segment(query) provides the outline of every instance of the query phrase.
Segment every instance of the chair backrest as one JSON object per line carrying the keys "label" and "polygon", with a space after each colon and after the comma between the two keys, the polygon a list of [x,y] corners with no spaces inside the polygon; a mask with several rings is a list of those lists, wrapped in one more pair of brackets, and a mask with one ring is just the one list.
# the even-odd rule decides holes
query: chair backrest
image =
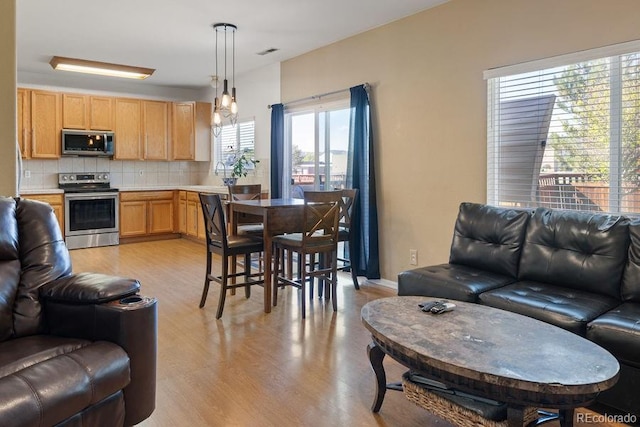
{"label": "chair backrest", "polygon": [[247,185],[232,185],[228,186],[229,196],[229,201],[252,200],[256,200],[261,198],[261,184],[249,184]]}
{"label": "chair backrest", "polygon": [[303,235],[303,246],[333,245],[337,245],[338,232],[341,204],[342,206],[342,191],[338,190],[336,191],[305,191],[304,196],[304,219],[305,229]]}
{"label": "chair backrest", "polygon": [[347,230],[350,230],[353,215],[353,211],[358,192],[358,189],[342,189],[342,202],[339,221],[339,226]]}
{"label": "chair backrest", "polygon": [[225,248],[227,245],[227,234],[225,216],[225,214],[219,194],[213,194],[199,193],[206,230],[206,234],[207,244]]}
{"label": "chair backrest", "polygon": [[[261,199],[261,184],[250,184],[246,185],[232,185],[228,186],[229,196],[229,201],[257,200]],[[250,214],[243,213],[237,216],[237,224],[254,224],[262,222],[262,217]]]}

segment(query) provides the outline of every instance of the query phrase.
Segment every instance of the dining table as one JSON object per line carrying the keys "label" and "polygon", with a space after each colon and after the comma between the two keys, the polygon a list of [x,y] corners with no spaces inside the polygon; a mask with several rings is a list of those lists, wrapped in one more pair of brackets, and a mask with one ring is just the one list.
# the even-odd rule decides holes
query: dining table
{"label": "dining table", "polygon": [[304,200],[296,198],[277,198],[275,199],[243,200],[229,202],[230,229],[233,234],[237,233],[238,218],[240,214],[250,214],[262,217],[263,226],[264,256],[264,313],[270,313],[272,305],[273,267],[273,247],[272,240],[274,236],[283,234],[303,231]]}

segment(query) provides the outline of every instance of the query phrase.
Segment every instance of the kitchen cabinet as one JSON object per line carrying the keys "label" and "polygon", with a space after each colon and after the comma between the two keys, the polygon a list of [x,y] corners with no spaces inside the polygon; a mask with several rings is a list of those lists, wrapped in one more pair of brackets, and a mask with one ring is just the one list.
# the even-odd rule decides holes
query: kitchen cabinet
{"label": "kitchen cabinet", "polygon": [[31,155],[31,141],[30,134],[31,130],[30,113],[30,91],[25,89],[17,89],[17,137],[22,159],[28,159]]}
{"label": "kitchen cabinet", "polygon": [[161,234],[174,233],[174,191],[137,191],[135,192],[120,192],[120,235],[122,238],[131,237],[137,237]]}
{"label": "kitchen cabinet", "polygon": [[61,145],[60,138],[62,122],[61,117],[61,93],[38,90],[31,90],[30,102],[31,144],[31,158],[60,158]]}
{"label": "kitchen cabinet", "polygon": [[143,116],[144,148],[144,158],[148,160],[169,160],[168,153],[170,133],[170,103],[163,101],[150,101],[146,100],[142,102]]}
{"label": "kitchen cabinet", "polygon": [[178,232],[182,234],[186,234],[187,230],[186,220],[187,214],[187,208],[186,191],[179,191],[178,204],[178,212],[177,216],[178,220],[177,228]]}
{"label": "kitchen cabinet", "polygon": [[185,160],[210,161],[211,139],[211,104],[203,102],[174,102],[172,106],[172,147],[171,160]]}
{"label": "kitchen cabinet", "polygon": [[24,199],[28,199],[37,200],[42,202],[47,203],[53,208],[54,213],[56,217],[62,233],[64,236],[64,198],[63,194],[28,194],[19,196]]}
{"label": "kitchen cabinet", "polygon": [[97,130],[102,130],[109,131],[113,130],[114,99],[109,97],[78,94],[72,94],[64,93],[62,96],[62,112],[63,128],[68,129]]}
{"label": "kitchen cabinet", "polygon": [[115,148],[115,153],[114,158],[118,160],[143,160],[142,135],[142,116],[141,101],[137,99],[121,98],[116,98],[115,103],[115,140],[114,144]]}

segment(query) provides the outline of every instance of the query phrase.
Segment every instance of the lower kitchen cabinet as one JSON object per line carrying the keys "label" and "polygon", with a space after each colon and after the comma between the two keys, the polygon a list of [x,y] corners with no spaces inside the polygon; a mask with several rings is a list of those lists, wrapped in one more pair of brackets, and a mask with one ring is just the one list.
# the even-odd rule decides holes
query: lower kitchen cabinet
{"label": "lower kitchen cabinet", "polygon": [[36,200],[47,203],[52,207],[55,215],[58,221],[61,231],[64,237],[64,198],[63,194],[29,194],[19,196],[24,199],[31,199]]}
{"label": "lower kitchen cabinet", "polygon": [[120,235],[122,238],[131,237],[139,237],[153,235],[174,233],[174,191],[136,191],[132,192],[121,192],[120,197]]}

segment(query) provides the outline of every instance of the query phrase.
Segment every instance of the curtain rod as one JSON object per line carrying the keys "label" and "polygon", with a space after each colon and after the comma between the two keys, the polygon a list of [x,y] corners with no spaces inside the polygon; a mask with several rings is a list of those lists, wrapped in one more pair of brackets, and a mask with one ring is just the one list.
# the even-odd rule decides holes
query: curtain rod
{"label": "curtain rod", "polygon": [[[334,91],[324,93],[294,100],[283,104],[284,107],[294,104],[306,101],[320,99],[327,96],[333,95],[350,90],[350,88],[347,88]],[[363,85],[364,85],[367,90],[371,87],[366,81]],[[267,106],[269,110],[272,106],[272,103]]]}

